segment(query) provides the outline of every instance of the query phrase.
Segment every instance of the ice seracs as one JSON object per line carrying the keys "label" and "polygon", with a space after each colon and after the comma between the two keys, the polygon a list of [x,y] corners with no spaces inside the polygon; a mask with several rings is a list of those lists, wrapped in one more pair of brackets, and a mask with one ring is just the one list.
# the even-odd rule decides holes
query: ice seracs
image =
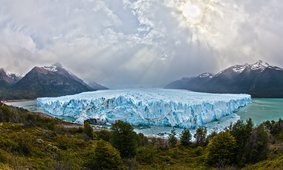
{"label": "ice seracs", "polygon": [[250,95],[241,94],[237,95],[233,94],[213,94],[192,92],[185,90],[149,89],[131,89],[127,90],[113,90],[90,92],[74,95],[55,98],[37,98],[37,105],[43,109],[48,113],[55,116],[64,116],[74,118],[76,123],[82,123],[88,119],[92,119],[106,122],[110,124],[120,119],[133,125],[145,125],[162,126],[194,128],[219,119],[232,114],[240,108],[245,106],[252,101]]}

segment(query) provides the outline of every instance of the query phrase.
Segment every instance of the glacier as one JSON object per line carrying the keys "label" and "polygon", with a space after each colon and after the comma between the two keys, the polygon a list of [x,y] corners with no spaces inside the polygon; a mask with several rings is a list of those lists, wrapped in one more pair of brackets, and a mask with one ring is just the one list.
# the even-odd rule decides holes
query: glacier
{"label": "glacier", "polygon": [[82,124],[86,120],[90,119],[111,124],[118,120],[124,121],[136,126],[144,125],[153,126],[173,127],[182,128],[189,128],[193,129],[218,120],[222,118],[233,114],[240,108],[245,106],[252,102],[251,96],[246,94],[216,94],[193,92],[185,90],[153,89],[125,89],[123,90],[106,90],[82,93],[74,95],[65,96],[52,98],[53,97],[41,98],[37,98],[37,106],[41,108],[47,113],[56,117],[70,117],[74,118],[74,122]]}

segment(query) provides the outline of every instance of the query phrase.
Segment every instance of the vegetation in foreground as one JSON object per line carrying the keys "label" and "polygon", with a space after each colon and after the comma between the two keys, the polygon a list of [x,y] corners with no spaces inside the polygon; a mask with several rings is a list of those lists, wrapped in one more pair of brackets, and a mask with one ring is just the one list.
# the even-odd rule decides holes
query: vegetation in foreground
{"label": "vegetation in foreground", "polygon": [[15,108],[0,104],[0,169],[73,169],[163,169],[275,169],[283,169],[283,121],[269,121],[255,127],[251,120],[244,122],[240,121],[235,124],[230,126],[227,130],[218,134],[216,133],[206,136],[206,128],[199,128],[194,137],[196,140],[192,143],[192,136],[189,130],[185,128],[179,141],[177,139],[174,129],[167,140],[156,138],[147,138],[140,134],[136,134],[130,125],[121,121],[117,121],[112,127],[110,132],[105,130],[94,132],[89,123],[85,122],[84,126],[80,128],[65,126],[63,122],[59,120],[36,115],[25,110]]}

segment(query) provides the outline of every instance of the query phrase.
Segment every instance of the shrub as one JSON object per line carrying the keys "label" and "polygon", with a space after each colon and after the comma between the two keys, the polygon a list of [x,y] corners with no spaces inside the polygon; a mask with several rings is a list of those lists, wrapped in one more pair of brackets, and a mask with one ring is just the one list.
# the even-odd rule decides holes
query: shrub
{"label": "shrub", "polygon": [[14,150],[20,154],[26,155],[26,156],[31,154],[32,152],[32,145],[30,140],[26,139],[19,139],[18,141],[18,145],[16,149]]}
{"label": "shrub", "polygon": [[111,137],[112,133],[110,131],[106,130],[102,130],[96,133],[97,134],[97,138],[100,139],[101,139],[105,141],[110,142]]}
{"label": "shrub", "polygon": [[209,164],[219,167],[222,167],[227,165],[231,165],[235,159],[235,151],[237,144],[236,146],[236,141],[234,137],[228,132],[222,132],[220,133],[212,139],[208,146],[208,153],[207,160]]}
{"label": "shrub", "polygon": [[189,130],[190,129],[184,129],[182,132],[180,140],[182,146],[189,146],[191,143],[192,136]]}
{"label": "shrub", "polygon": [[7,156],[8,158],[8,153],[3,150],[0,149],[0,162],[5,162],[8,160]]}
{"label": "shrub", "polygon": [[97,143],[95,150],[91,152],[89,156],[89,160],[87,162],[86,167],[90,169],[109,170],[116,170],[125,169],[122,160],[118,151],[108,143],[102,140],[99,140]]}
{"label": "shrub", "polygon": [[94,135],[93,133],[93,129],[90,124],[89,122],[85,121],[84,124],[84,132],[87,136],[88,138],[93,139]]}
{"label": "shrub", "polygon": [[144,165],[152,164],[154,161],[155,149],[152,147],[142,147],[137,150],[136,160],[141,164],[146,164]]}
{"label": "shrub", "polygon": [[176,147],[177,143],[177,141],[175,129],[172,129],[171,133],[169,134],[168,143],[170,147]]}

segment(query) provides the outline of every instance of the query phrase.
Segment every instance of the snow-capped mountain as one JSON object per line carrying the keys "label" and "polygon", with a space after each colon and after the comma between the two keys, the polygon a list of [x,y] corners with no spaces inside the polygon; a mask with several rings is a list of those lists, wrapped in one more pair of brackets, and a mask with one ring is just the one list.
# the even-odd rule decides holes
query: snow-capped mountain
{"label": "snow-capped mountain", "polygon": [[204,73],[202,74],[201,74],[197,77],[202,78],[212,78],[214,75],[210,73]]}
{"label": "snow-capped mountain", "polygon": [[5,72],[5,70],[1,68],[0,71],[0,87],[12,85],[10,84],[14,84],[21,79],[21,77],[14,74],[10,74]]}
{"label": "snow-capped mountain", "polygon": [[281,68],[274,66],[268,64],[268,63],[261,60],[259,60],[259,61],[253,64],[236,65],[228,68],[228,69],[225,70],[217,74],[217,75],[222,73],[226,71],[232,71],[239,74],[245,71],[246,70],[260,71],[262,72],[266,69],[268,68],[278,70],[282,70]]}
{"label": "snow-capped mountain", "polygon": [[0,91],[0,97],[8,99],[26,98],[49,97],[67,95],[74,94],[87,91],[91,91],[98,90],[106,88],[99,88],[104,86],[98,86],[98,88],[93,88],[87,84],[82,80],[62,67],[60,64],[54,64],[56,65],[40,67],[35,67],[25,75],[22,79],[11,85],[4,90]]}
{"label": "snow-capped mountain", "polygon": [[15,90],[25,91],[30,95],[35,97],[44,96],[58,96],[70,94],[80,93],[81,92],[94,90],[92,88],[82,81],[82,80],[70,73],[62,67],[61,66],[51,65],[53,66],[35,67],[22,78],[13,88]]}
{"label": "snow-capped mountain", "polygon": [[215,75],[205,73],[204,75],[210,75],[206,77],[200,76],[178,80],[166,86],[166,88],[188,89],[188,90],[205,92],[226,93],[246,93],[250,94],[254,97],[283,97],[283,69],[269,64],[260,60],[253,64],[236,65],[228,68],[220,72]]}

